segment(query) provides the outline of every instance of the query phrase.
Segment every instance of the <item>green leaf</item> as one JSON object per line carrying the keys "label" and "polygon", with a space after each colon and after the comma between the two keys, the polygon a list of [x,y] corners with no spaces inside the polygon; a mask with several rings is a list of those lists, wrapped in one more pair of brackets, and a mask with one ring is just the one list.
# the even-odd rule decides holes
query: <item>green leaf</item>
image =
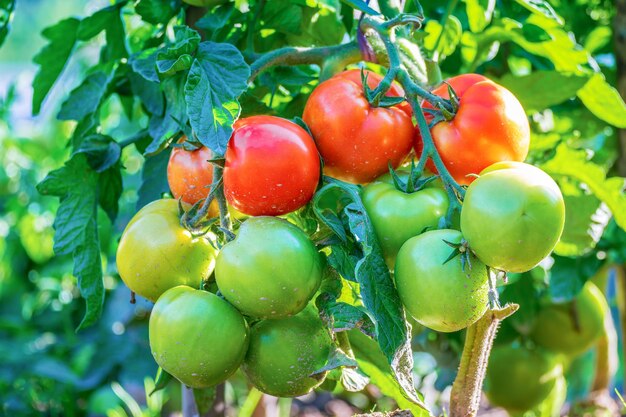
{"label": "green leaf", "polygon": [[403,390],[393,376],[393,373],[387,361],[385,356],[381,351],[379,346],[372,340],[358,331],[353,330],[349,332],[349,340],[360,370],[370,378],[370,382],[378,387],[383,395],[393,398],[397,402],[399,409],[407,409],[411,411],[415,417],[426,417],[430,415],[425,409],[406,399]]}
{"label": "green leaf", "polygon": [[564,195],[566,212],[564,231],[557,245],[554,250],[555,253],[562,256],[581,256],[587,253],[596,246],[602,236],[605,229],[611,218],[611,214],[604,205],[595,196],[582,193],[578,195]]}
{"label": "green leaf", "polygon": [[234,3],[229,3],[210,9],[203,17],[196,22],[195,27],[208,31],[214,32],[226,26],[228,23],[235,9]]}
{"label": "green leaf", "polygon": [[358,10],[366,14],[373,15],[379,15],[380,13],[372,8],[365,2],[361,0],[341,0],[342,2],[343,3],[347,5],[356,10]]}
{"label": "green leaf", "polygon": [[104,8],[85,18],[79,24],[77,32],[77,38],[82,41],[86,41],[97,35],[104,30],[109,30],[110,27],[115,24],[115,20],[119,20],[121,8],[128,2],[126,1],[121,1],[114,5]]}
{"label": "green leaf", "polygon": [[345,390],[351,392],[359,392],[363,390],[369,383],[370,379],[358,369],[347,367],[341,368],[341,374],[340,381]]}
{"label": "green leaf", "polygon": [[589,79],[589,76],[566,74],[555,71],[536,71],[526,75],[517,77],[511,74],[507,74],[496,82],[509,89],[516,96],[523,106],[527,113],[533,113],[561,103],[571,98],[575,97],[579,89],[582,88]]}
{"label": "green leaf", "polygon": [[138,191],[138,199],[136,209],[138,210],[147,204],[153,201],[161,198],[163,194],[169,192],[169,187],[167,179],[167,169],[170,153],[169,149],[153,156],[147,157],[143,166],[141,177],[142,181],[141,185]]}
{"label": "green leaf", "polygon": [[80,143],[74,153],[83,153],[88,157],[88,162],[92,169],[99,173],[100,173],[110,168],[119,161],[121,154],[121,146],[109,136],[98,134],[91,134],[93,135],[86,136]]}
{"label": "green leaf", "polygon": [[441,61],[454,52],[461,40],[462,34],[463,32],[461,22],[454,16],[450,14],[442,35],[442,26],[437,20],[429,20],[424,28],[426,35],[424,39],[424,47],[432,52],[433,56],[438,56],[440,61]]}
{"label": "green leaf", "polygon": [[554,38],[550,35],[547,31],[541,27],[531,23],[525,23],[522,28],[522,33],[525,39],[531,42],[541,42],[548,41]]}
{"label": "green leaf", "polygon": [[174,17],[180,8],[181,4],[180,0],[140,0],[135,7],[136,13],[140,15],[143,20],[154,25],[161,23],[166,23],[173,17]]}
{"label": "green leaf", "polygon": [[465,0],[466,6],[466,12],[468,16],[468,21],[471,32],[481,32],[486,28],[491,21],[495,7],[496,1],[494,0]]}
{"label": "green leaf", "polygon": [[33,88],[32,111],[33,115],[39,114],[42,103],[62,71],[74,48],[77,39],[76,34],[80,21],[75,18],[69,18],[59,22],[56,24],[45,29],[42,34],[49,42],[34,58],[34,62],[39,65],[39,69],[33,81]]}
{"label": "green leaf", "polygon": [[0,46],[3,44],[5,39],[8,34],[10,24],[15,6],[15,0],[0,0]]}
{"label": "green leaf", "polygon": [[85,154],[76,154],[63,167],[52,172],[36,187],[41,194],[57,196],[61,199],[54,223],[55,232],[54,247],[56,255],[72,254],[74,259],[74,267],[73,272],[76,277],[81,294],[86,301],[86,312],[78,328],[79,330],[96,322],[101,315],[104,298],[104,290],[97,225],[97,190],[98,174],[90,168]]}
{"label": "green leaf", "polygon": [[338,349],[333,349],[330,353],[328,360],[325,366],[315,371],[310,376],[316,375],[342,367],[354,367],[358,366],[357,361],[347,356],[345,353]]}
{"label": "green leaf", "polygon": [[100,71],[94,72],[86,77],[81,84],[73,90],[68,98],[63,104],[57,116],[59,120],[81,120],[89,114],[96,112],[105,97],[106,97],[108,88],[113,76],[113,72],[110,68],[108,72]]}
{"label": "green leaf", "polygon": [[542,15],[556,22],[560,25],[563,25],[563,20],[555,11],[549,3],[545,0],[514,0],[519,4],[523,6],[527,9],[536,14]]}
{"label": "green leaf", "polygon": [[161,82],[156,69],[156,63],[158,48],[151,48],[132,55],[130,59],[130,63],[135,73],[142,76],[145,80],[157,83]]}
{"label": "green leaf", "polygon": [[598,118],[618,128],[626,128],[626,105],[617,90],[613,86],[609,85],[602,74],[596,72],[589,80],[582,89],[578,90],[578,96],[587,108]]}
{"label": "green leaf", "polygon": [[98,176],[98,200],[99,204],[113,223],[117,217],[119,210],[119,202],[123,189],[121,170],[121,165],[119,162],[104,171]]}
{"label": "green leaf", "polygon": [[177,72],[189,69],[193,60],[192,54],[197,50],[201,38],[198,32],[186,26],[178,26],[174,28],[175,40],[172,45],[162,48],[157,52],[156,59],[156,65],[158,73],[162,76],[171,76]]}
{"label": "green leaf", "polygon": [[560,303],[569,301],[576,297],[581,290],[588,279],[593,276],[600,267],[602,263],[593,253],[587,256],[572,258],[553,255],[554,263],[550,270],[550,278],[549,293],[552,300]]}
{"label": "green leaf", "polygon": [[596,53],[607,45],[612,41],[612,31],[611,27],[607,26],[598,26],[594,28],[589,33],[585,38],[584,46],[587,51],[592,54]]}
{"label": "green leaf", "polygon": [[159,367],[156,374],[154,388],[149,394],[150,396],[156,392],[162,390],[167,387],[169,383],[173,378],[173,376],[165,371],[160,367]]}
{"label": "green leaf", "polygon": [[266,3],[261,15],[265,28],[272,28],[281,33],[288,34],[298,34],[300,31],[300,27],[303,17],[303,7],[288,0],[274,0]]}
{"label": "green leaf", "polygon": [[162,114],[165,106],[163,93],[159,84],[155,82],[149,81],[135,72],[131,72],[128,76],[130,83],[132,93],[139,98],[141,103],[149,113],[158,115]]}
{"label": "green leaf", "polygon": [[188,75],[184,90],[184,94],[190,123],[199,141],[219,155],[223,155],[232,131],[232,126],[241,111],[237,98],[247,87],[247,80],[250,74],[249,66],[245,62],[242,55],[233,45],[213,42],[202,42],[199,47],[194,61]]}
{"label": "green leaf", "polygon": [[152,154],[159,152],[167,145],[167,140],[181,130],[180,124],[186,124],[187,120],[185,105],[184,86],[185,77],[180,74],[166,79],[161,82],[161,87],[165,97],[166,108],[164,114],[154,114],[150,119],[148,128],[150,135],[153,139],[152,143],[146,148],[145,153]]}
{"label": "green leaf", "polygon": [[355,274],[360,287],[360,293],[363,303],[375,325],[378,344],[393,369],[395,377],[409,399],[417,404],[422,404],[413,387],[412,369],[413,361],[410,340],[410,330],[405,320],[404,310],[384,260],[371,222],[361,201],[358,186],[330,179],[331,182],[318,191],[314,198],[314,210],[320,221],[328,225],[328,210],[320,209],[327,194],[339,193],[343,194],[343,200],[347,202],[342,211],[347,219],[348,229],[362,254],[356,265]]}
{"label": "green leaf", "polygon": [[606,178],[606,173],[601,167],[588,160],[588,154],[583,150],[576,150],[569,148],[566,144],[562,144],[557,147],[555,157],[540,167],[552,176],[570,178],[586,185],[591,193],[607,205],[614,217],[616,222],[621,228],[626,230],[626,195],[623,191],[626,179],[618,177]]}

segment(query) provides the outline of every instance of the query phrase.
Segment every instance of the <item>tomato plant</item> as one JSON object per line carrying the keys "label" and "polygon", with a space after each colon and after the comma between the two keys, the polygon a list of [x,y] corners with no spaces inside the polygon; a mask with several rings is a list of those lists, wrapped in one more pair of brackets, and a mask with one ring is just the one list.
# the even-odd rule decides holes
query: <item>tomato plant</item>
{"label": "tomato plant", "polygon": [[313,244],[303,232],[295,226],[284,220],[271,217],[253,217],[243,223],[235,239],[223,247],[218,256],[216,267],[216,281],[223,296],[245,314],[259,318],[279,318],[296,314],[304,308],[320,285],[322,274],[321,258]]}
{"label": "tomato plant", "polygon": [[209,387],[224,381],[237,370],[243,360],[247,350],[249,337],[247,324],[243,317],[233,306],[211,293],[184,286],[178,286],[167,291],[157,300],[150,317],[149,330],[150,347],[156,362],[165,370],[189,387],[198,388]]}
{"label": "tomato plant", "polygon": [[[356,183],[368,183],[387,171],[389,162],[395,167],[402,163],[410,152],[413,135],[412,122],[405,108],[393,106],[388,108],[371,106],[365,95],[362,83],[355,72],[350,72],[332,78],[320,84],[313,92],[307,102],[303,112],[303,118],[311,131],[323,160],[325,173],[336,178]],[[376,80],[381,78],[369,72],[366,77]],[[400,92],[396,89],[388,91],[392,96]]]}
{"label": "tomato plant", "polygon": [[254,116],[237,121],[225,155],[224,182],[224,192],[229,203],[237,210],[250,215],[281,215],[295,210],[306,204],[312,197],[318,184],[320,172],[320,161],[314,142],[305,130],[294,123],[287,120],[271,116]]}
{"label": "tomato plant", "polygon": [[143,208],[131,219],[123,233],[117,250],[116,261],[119,273],[125,284],[134,292],[153,301],[157,300],[163,292],[178,285],[197,287],[211,276],[215,265],[215,250],[208,240],[195,237],[180,224],[178,201],[171,199],[155,200]]}

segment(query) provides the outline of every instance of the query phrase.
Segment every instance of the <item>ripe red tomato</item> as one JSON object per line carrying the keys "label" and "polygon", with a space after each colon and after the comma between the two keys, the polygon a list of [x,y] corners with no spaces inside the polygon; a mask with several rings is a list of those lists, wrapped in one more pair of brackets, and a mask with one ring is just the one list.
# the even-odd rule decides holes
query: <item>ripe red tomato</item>
{"label": "ripe red tomato", "polygon": [[[325,81],[316,87],[305,105],[303,117],[311,131],[324,162],[324,170],[327,175],[354,183],[367,183],[387,172],[389,160],[395,168],[402,163],[410,152],[413,140],[414,132],[411,118],[405,107],[394,106],[389,108],[372,107],[365,97],[359,73],[354,71],[348,71]],[[369,71],[368,84],[374,87],[380,82],[380,77]],[[398,88],[392,86],[391,95],[403,93]]]}
{"label": "ripe red tomato", "polygon": [[225,155],[226,160],[223,178],[225,194],[228,201],[236,210],[252,216],[269,215],[273,216],[288,213],[305,205],[312,197],[317,187],[320,174],[320,160],[314,141],[305,130],[293,122],[275,116],[253,116],[236,121]]}
{"label": "ripe red tomato", "polygon": [[177,147],[172,150],[168,164],[167,171],[168,184],[175,199],[182,199],[183,202],[193,205],[198,201],[206,198],[209,193],[212,182],[212,165],[207,161],[212,159],[212,153],[206,146],[193,151],[188,151],[179,147]]}
{"label": "ripe red tomato", "polygon": [[[459,97],[460,105],[453,120],[439,122],[431,130],[433,141],[445,166],[458,183],[468,185],[475,179],[468,174],[478,174],[490,165],[502,161],[523,161],[528,153],[530,138],[529,124],[523,108],[515,96],[503,87],[478,74],[463,74],[447,80]],[[440,97],[449,98],[447,85],[443,84],[432,92]],[[416,153],[420,154],[423,147],[422,137],[417,131],[415,147]],[[423,108],[434,108],[429,102],[423,102]],[[434,165],[430,160],[428,166],[431,171],[436,172]]]}

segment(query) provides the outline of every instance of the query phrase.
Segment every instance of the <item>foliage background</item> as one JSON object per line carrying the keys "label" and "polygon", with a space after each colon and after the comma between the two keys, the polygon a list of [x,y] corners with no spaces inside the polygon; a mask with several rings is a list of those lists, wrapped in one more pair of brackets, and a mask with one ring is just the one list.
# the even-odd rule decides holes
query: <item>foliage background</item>
{"label": "foliage background", "polygon": [[[45,43],[39,33],[46,27],[68,16],[87,16],[108,5],[108,1],[54,0],[19,0],[10,32],[0,51],[0,353],[0,409],[7,415],[104,415],[107,411],[124,415],[138,412],[130,400],[121,408],[124,390],[143,404],[145,400],[145,378],[153,377],[157,369],[148,350],[146,320],[151,306],[141,298],[135,306],[128,303],[129,293],[116,276],[113,252],[122,229],[134,211],[141,179],[142,156],[132,146],[124,149],[123,191],[118,219],[112,225],[103,211],[98,216],[107,295],[102,319],[92,327],[75,333],[85,309],[72,274],[72,256],[54,256],[52,223],[59,203],[56,198],[43,197],[34,189],[47,173],[63,164],[70,152],[67,145],[74,123],[55,120],[61,103],[98,58],[100,48],[93,42],[83,45],[74,55],[37,117],[31,117],[32,82],[36,69],[32,59]],[[569,67],[572,76],[552,78],[555,65],[574,65],[577,55],[568,49],[567,38],[544,57],[530,54],[518,41],[506,42],[512,30],[470,33],[464,7],[457,7],[458,22],[469,35],[458,39],[454,32],[441,46],[440,55],[450,55],[441,66],[445,75],[468,71],[486,72],[519,95],[527,110],[535,110],[531,161],[550,164],[554,171],[589,170],[583,162],[592,161],[613,176],[619,151],[616,128],[598,119],[579,99],[567,100],[572,90],[590,71]],[[617,68],[612,41],[611,20],[616,10],[611,0],[579,0],[568,2],[557,0],[551,2],[577,41],[587,49],[610,84],[616,84]],[[556,294],[573,294],[600,265],[597,254],[610,255],[612,263],[625,261],[614,224],[607,229],[614,232],[602,242],[608,250],[592,251],[582,262],[566,256],[580,255],[589,244],[589,233],[570,239],[568,245],[561,246],[552,278]],[[415,338],[417,371],[428,395],[452,380],[461,337],[455,335],[442,341],[431,332]],[[298,116],[316,73],[278,70],[265,74],[264,84],[248,102],[267,108],[267,104],[287,117]],[[113,137],[127,137],[136,130],[136,124],[145,124],[145,114],[129,121],[114,95],[100,111],[103,128]],[[366,410],[381,396],[375,392],[368,396],[339,394],[349,402],[330,403],[328,394],[303,400],[315,408],[351,410],[347,403]],[[592,352],[577,361],[570,376],[570,399],[581,398],[587,391],[594,357]],[[463,45],[480,40],[488,43],[490,35],[502,43],[497,57],[485,55],[485,62],[463,54]],[[164,400],[166,410],[180,410],[180,389],[174,384],[144,408],[145,415],[157,415]],[[582,193],[567,179],[561,182],[570,199],[584,200],[586,207],[584,222],[599,211],[598,193]],[[437,21],[445,12],[443,3],[423,1],[427,15],[433,19],[426,27],[424,43],[432,48],[438,30]],[[529,73],[530,68],[545,70],[539,85],[553,85],[553,89],[533,90],[515,78]],[[243,381],[237,378],[227,388],[228,401],[241,406],[246,401]],[[259,51],[304,40],[290,33],[277,40],[271,36],[259,42]],[[496,2],[500,15],[527,18],[528,11],[510,1]],[[525,25],[523,36],[541,38],[550,24],[535,16],[534,24]],[[323,32],[327,38],[318,38],[315,42],[333,44],[344,37],[341,32]],[[305,85],[286,93],[278,88],[274,79],[279,78],[289,87]],[[585,148],[592,158],[582,159],[566,152]],[[392,408],[394,403],[378,400],[379,409]],[[593,239],[597,241],[605,228],[601,225]],[[609,295],[615,294],[613,283]],[[601,112],[601,101],[595,112]]]}

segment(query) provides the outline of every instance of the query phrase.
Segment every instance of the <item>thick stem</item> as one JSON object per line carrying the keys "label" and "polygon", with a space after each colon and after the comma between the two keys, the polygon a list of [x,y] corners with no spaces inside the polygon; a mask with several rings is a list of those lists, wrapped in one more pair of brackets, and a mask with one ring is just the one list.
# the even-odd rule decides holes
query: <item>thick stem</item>
{"label": "thick stem", "polygon": [[360,51],[356,41],[352,41],[348,43],[334,46],[310,48],[298,47],[287,47],[278,49],[264,54],[257,57],[251,65],[251,73],[249,81],[253,81],[261,72],[270,67],[280,65],[305,65],[316,64],[321,66],[326,59],[336,56],[350,56],[356,63],[360,58]]}
{"label": "thick stem", "polygon": [[516,304],[509,304],[500,309],[488,310],[483,317],[467,329],[466,339],[461,359],[459,370],[452,387],[450,406],[450,417],[473,417],[477,415],[483,382],[491,349],[500,321],[512,314],[520,307]]}

